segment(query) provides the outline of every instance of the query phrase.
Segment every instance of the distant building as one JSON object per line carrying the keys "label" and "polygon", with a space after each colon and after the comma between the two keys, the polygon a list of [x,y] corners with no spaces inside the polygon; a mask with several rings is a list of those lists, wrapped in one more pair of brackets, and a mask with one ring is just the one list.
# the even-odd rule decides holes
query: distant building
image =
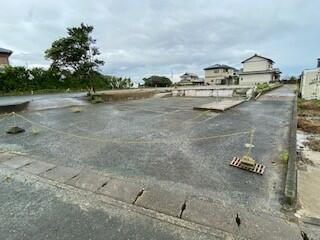
{"label": "distant building", "polygon": [[10,56],[13,52],[11,50],[3,49],[5,48],[0,48],[0,71],[2,71],[3,70],[5,66],[9,65],[9,58]]}
{"label": "distant building", "polygon": [[204,85],[204,79],[197,77],[199,76],[193,73],[186,73],[180,76],[180,82],[179,80],[178,85],[183,86]]}
{"label": "distant building", "polygon": [[315,99],[319,99],[320,101],[320,58],[318,58],[317,63],[317,68],[313,69],[305,70],[302,72],[300,85],[300,89],[301,97],[304,99],[308,100]]}
{"label": "distant building", "polygon": [[227,65],[220,64],[217,64],[204,68],[205,74],[205,85],[234,85],[238,84],[238,78],[237,76],[238,70],[234,68]]}
{"label": "distant building", "polygon": [[279,81],[281,72],[278,68],[273,68],[274,61],[269,58],[267,58],[256,54],[251,57],[247,59],[242,62],[243,66],[243,68],[239,73],[239,79],[240,77],[239,84],[242,85],[254,85],[260,83],[269,83]]}

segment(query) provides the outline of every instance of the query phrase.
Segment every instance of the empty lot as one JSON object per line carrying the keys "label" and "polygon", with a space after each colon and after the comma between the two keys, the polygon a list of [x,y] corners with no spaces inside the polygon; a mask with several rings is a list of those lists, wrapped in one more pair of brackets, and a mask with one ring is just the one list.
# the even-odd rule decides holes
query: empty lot
{"label": "empty lot", "polygon": [[[17,118],[18,125],[26,128],[26,132],[16,136],[4,135],[1,139],[1,144],[17,144],[35,158],[58,164],[75,167],[85,167],[152,184],[157,184],[175,191],[181,191],[190,195],[200,194],[208,198],[263,211],[279,210],[282,187],[284,165],[279,158],[281,151],[286,148],[288,137],[288,127],[292,104],[291,99],[276,99],[273,95],[285,96],[292,94],[292,90],[288,88],[283,88],[272,92],[272,97],[253,102],[247,102],[225,113],[200,112],[192,110],[194,106],[214,101],[214,98],[174,98],[148,99],[109,104],[103,104],[84,107],[81,113],[73,113],[68,108],[22,113],[24,117],[36,123],[32,124]],[[245,144],[249,142],[249,136],[246,132],[254,129],[253,148],[252,155],[260,163],[266,165],[267,169],[264,175],[260,176],[230,167],[229,163],[234,156],[241,156],[246,153]],[[8,128],[12,123],[10,119],[1,124],[2,129]],[[35,124],[40,123],[54,130],[41,128]],[[37,135],[31,132],[36,128],[40,131]]]}

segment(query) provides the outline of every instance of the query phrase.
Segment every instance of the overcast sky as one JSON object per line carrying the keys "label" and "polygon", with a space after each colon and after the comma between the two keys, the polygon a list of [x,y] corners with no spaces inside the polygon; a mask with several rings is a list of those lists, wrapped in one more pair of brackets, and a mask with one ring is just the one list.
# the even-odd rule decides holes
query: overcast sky
{"label": "overcast sky", "polygon": [[12,65],[47,66],[51,63],[44,59],[44,51],[49,48],[52,42],[66,34],[66,28],[78,25],[82,22],[95,26],[94,35],[102,53],[102,57],[106,62],[105,66],[101,69],[104,73],[130,77],[136,82],[145,76],[156,74],[171,76],[171,71],[176,78],[184,72],[193,72],[202,76],[204,67],[218,63],[228,64],[237,68],[241,68],[241,61],[255,53],[272,58],[285,75],[290,74],[299,74],[303,69],[316,67],[316,58],[320,57],[320,0],[314,0],[208,0],[75,0],[11,0],[0,2],[0,47],[7,48],[14,51],[11,60]]}

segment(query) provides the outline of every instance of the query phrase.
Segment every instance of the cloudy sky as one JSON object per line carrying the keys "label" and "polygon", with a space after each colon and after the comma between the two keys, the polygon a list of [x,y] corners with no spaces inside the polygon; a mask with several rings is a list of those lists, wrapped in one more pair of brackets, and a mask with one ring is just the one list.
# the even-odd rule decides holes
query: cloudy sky
{"label": "cloudy sky", "polygon": [[160,74],[169,76],[173,73],[175,79],[184,72],[193,72],[202,76],[204,67],[217,63],[229,64],[237,68],[241,68],[241,61],[253,54],[257,53],[273,59],[284,74],[299,74],[304,68],[313,68],[316,64],[316,58],[320,57],[320,17],[319,13],[320,5],[319,0],[202,0],[48,0],[12,0],[0,2],[0,47],[11,49],[14,53],[11,58],[11,63],[15,65],[40,66],[47,66],[51,63],[44,59],[44,52],[51,44],[55,40],[65,35],[67,27],[76,26],[82,22],[95,26],[94,35],[102,53],[102,57],[106,62],[105,66],[101,69],[104,73],[130,77],[136,82],[140,81],[144,77],[153,74]]}

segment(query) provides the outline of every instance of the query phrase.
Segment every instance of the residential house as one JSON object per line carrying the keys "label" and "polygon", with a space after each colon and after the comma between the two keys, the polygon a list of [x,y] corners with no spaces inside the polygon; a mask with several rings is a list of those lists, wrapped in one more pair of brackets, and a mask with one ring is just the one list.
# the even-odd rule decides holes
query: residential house
{"label": "residential house", "polygon": [[3,49],[5,48],[0,48],[0,71],[2,71],[6,65],[9,65],[9,58],[12,53],[12,51],[11,50]]}
{"label": "residential house", "polygon": [[243,66],[243,68],[239,73],[239,84],[242,85],[253,85],[261,83],[269,83],[279,81],[281,72],[278,68],[273,68],[274,61],[269,58],[268,58],[255,54],[242,62]]}
{"label": "residential house", "polygon": [[319,99],[320,101],[320,58],[318,58],[317,68],[313,69],[305,70],[302,72],[300,85],[300,89],[301,97],[304,99],[308,100],[315,99]]}
{"label": "residential house", "polygon": [[197,77],[199,76],[193,73],[184,73],[184,74],[180,76],[180,82],[179,80],[178,85],[183,86],[187,86],[200,85],[204,85],[204,79]]}
{"label": "residential house", "polygon": [[204,68],[205,74],[205,85],[234,85],[238,84],[237,79],[238,81],[238,70],[234,68],[227,65],[221,64],[217,64]]}

